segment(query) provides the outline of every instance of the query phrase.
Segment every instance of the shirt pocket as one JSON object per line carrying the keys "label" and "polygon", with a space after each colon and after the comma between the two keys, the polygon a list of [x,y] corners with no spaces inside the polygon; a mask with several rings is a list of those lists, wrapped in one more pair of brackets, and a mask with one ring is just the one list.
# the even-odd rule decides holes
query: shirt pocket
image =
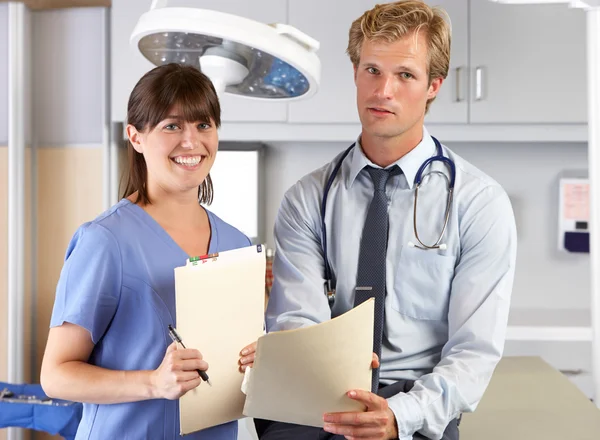
{"label": "shirt pocket", "polygon": [[395,273],[394,290],[391,300],[391,305],[394,310],[408,317],[421,320],[435,320],[439,321],[447,319],[450,290],[455,268],[455,256],[438,254],[436,250],[425,250],[414,247],[405,246],[402,250],[399,263]]}

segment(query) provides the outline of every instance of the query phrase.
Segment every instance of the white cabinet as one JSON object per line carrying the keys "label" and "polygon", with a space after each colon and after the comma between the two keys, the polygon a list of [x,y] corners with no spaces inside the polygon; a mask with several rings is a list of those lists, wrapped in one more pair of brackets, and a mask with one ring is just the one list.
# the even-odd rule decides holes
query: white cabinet
{"label": "white cabinet", "polygon": [[[356,92],[353,76],[353,68],[346,51],[351,23],[367,10],[382,2],[374,0],[347,0],[342,4],[336,1],[326,2],[319,0],[289,0],[289,18],[291,24],[321,42],[321,47],[318,52],[322,65],[322,76],[321,87],[318,94],[309,100],[291,103],[289,110],[289,123],[359,123],[356,105]],[[468,63],[467,0],[439,0],[435,2],[446,9],[452,19],[454,31],[452,46],[452,63],[448,78],[427,117],[427,122],[452,123],[466,123],[468,108],[467,96],[468,90]]]}
{"label": "white cabinet", "polygon": [[[439,5],[449,13],[452,26],[451,64],[448,76],[426,118],[426,123],[438,126],[438,134],[445,139],[465,140],[498,139],[498,127],[507,126],[507,130],[501,129],[500,138],[565,140],[574,135],[561,132],[572,127],[581,127],[583,131],[572,139],[585,140],[586,106],[586,71],[585,12],[562,5],[515,5],[499,4],[486,0],[431,0],[430,4]],[[222,99],[224,130],[236,140],[264,140],[286,138],[310,138],[304,131],[318,131],[313,137],[323,140],[349,140],[359,128],[353,70],[346,51],[351,22],[381,0],[170,0],[168,6],[192,6],[232,13],[266,23],[287,22],[320,41],[321,47],[318,53],[323,68],[320,91],[311,98],[290,103],[260,102],[225,95]],[[149,8],[150,0],[114,0],[112,10],[112,120],[125,121],[127,99],[135,83],[152,65],[129,47],[129,37],[139,17]]]}
{"label": "white cabinet", "polygon": [[437,0],[430,5],[438,5],[446,10],[451,20],[452,33],[450,66],[447,78],[442,85],[437,97],[431,105],[425,121],[427,124],[436,123],[468,123],[469,95],[468,81],[469,75],[468,40],[468,0]]}
{"label": "white cabinet", "polygon": [[470,0],[470,44],[472,95],[470,110],[470,123],[585,123],[587,119],[586,92],[586,20],[584,10],[568,8],[566,4],[516,5],[497,4],[486,0]]}
{"label": "white cabinet", "polygon": [[[510,5],[493,3],[488,0],[437,0],[428,2],[440,6],[448,12],[452,26],[451,64],[448,76],[426,119],[428,124],[558,124],[586,122],[586,98],[585,15],[582,10],[572,9],[563,4],[549,5]],[[322,63],[322,80],[320,92],[309,100],[290,104],[288,123],[358,123],[352,66],[345,52],[348,39],[348,31],[352,21],[379,2],[375,0],[348,0],[342,5],[336,1],[324,2],[320,0],[289,0],[289,22],[322,43],[318,53]]]}
{"label": "white cabinet", "polygon": [[[129,39],[139,17],[150,8],[151,0],[113,0],[111,16],[112,24],[112,113],[111,117],[113,121],[125,121],[128,96],[136,83],[147,71],[155,67],[140,54],[129,47]],[[168,2],[168,6],[186,6],[214,10],[233,14],[265,23],[285,23],[287,18],[287,5],[285,1],[279,0],[186,0],[173,0]],[[287,107],[285,103],[255,101],[228,95],[224,95],[221,100],[222,112],[222,121],[227,122],[284,122],[287,117]]]}

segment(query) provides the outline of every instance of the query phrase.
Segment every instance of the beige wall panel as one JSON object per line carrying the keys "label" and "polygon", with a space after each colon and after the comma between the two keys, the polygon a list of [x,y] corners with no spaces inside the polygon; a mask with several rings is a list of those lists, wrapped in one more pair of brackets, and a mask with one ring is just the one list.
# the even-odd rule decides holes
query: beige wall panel
{"label": "beige wall panel", "polygon": [[57,282],[61,271],[67,246],[76,229],[83,223],[92,219],[102,212],[102,148],[52,148],[38,149],[38,220],[37,224],[38,238],[38,285],[37,308],[38,329],[37,333],[38,343],[38,372],[46,342]]}
{"label": "beige wall panel", "polygon": [[[39,369],[44,351],[55,294],[55,290],[63,263],[66,249],[73,234],[81,224],[94,218],[102,212],[102,148],[53,148],[38,149],[38,251],[37,256],[38,272],[37,321],[37,345],[38,377],[34,379],[39,382]],[[43,433],[36,433],[35,440],[61,439],[61,436],[53,436]]]}

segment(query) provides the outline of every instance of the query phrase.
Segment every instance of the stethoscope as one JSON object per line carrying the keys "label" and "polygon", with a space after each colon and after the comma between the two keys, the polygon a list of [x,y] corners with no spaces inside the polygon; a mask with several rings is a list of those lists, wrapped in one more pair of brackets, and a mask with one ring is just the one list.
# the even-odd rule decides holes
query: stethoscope
{"label": "stethoscope", "polygon": [[[441,242],[445,233],[449,219],[453,196],[455,181],[455,163],[449,158],[444,156],[441,144],[436,138],[432,137],[436,147],[436,155],[431,157],[424,161],[416,173],[414,181],[415,193],[413,215],[413,228],[415,237],[417,244],[409,241],[408,246],[425,250],[438,249],[446,249],[447,245]],[[448,193],[443,226],[437,240],[431,245],[427,245],[419,238],[417,224],[417,206],[419,189],[423,182],[423,177],[433,173],[440,174],[446,179],[447,183]],[[333,182],[341,167],[344,160],[356,144],[354,143],[344,152],[338,161],[329,177],[324,190],[321,206],[322,243],[324,255],[325,283],[324,289],[330,305],[332,307],[335,300],[336,290],[332,280],[332,271],[328,261],[327,244],[327,237],[325,220],[326,206],[328,193],[332,186]],[[441,162],[448,168],[450,177],[441,171],[435,170],[430,173],[424,174],[425,170],[435,161]]]}

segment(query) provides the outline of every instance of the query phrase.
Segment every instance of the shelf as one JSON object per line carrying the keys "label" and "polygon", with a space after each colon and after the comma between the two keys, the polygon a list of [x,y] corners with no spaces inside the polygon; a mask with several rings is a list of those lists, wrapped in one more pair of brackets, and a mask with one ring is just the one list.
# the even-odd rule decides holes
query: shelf
{"label": "shelf", "polygon": [[511,309],[507,334],[507,340],[512,341],[571,341],[592,342],[592,337],[591,319],[589,310],[579,309]]}
{"label": "shelf", "polygon": [[[587,124],[581,124],[467,124],[425,124],[431,133],[444,143],[453,142],[587,142]],[[360,124],[347,123],[343,124],[337,123],[308,124],[272,122],[223,122],[219,135],[221,141],[284,142],[340,142],[349,143],[355,141],[361,130]]]}

